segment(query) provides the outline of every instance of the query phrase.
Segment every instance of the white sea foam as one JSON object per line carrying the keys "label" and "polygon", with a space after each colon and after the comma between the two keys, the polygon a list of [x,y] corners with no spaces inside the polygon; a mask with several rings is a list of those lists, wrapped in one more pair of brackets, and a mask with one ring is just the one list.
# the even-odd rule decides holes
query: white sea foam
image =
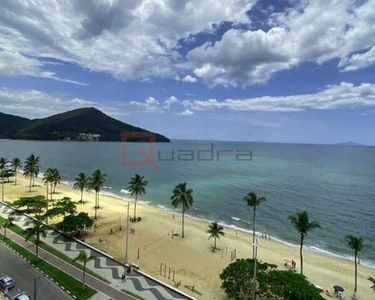
{"label": "white sea foam", "polygon": [[240,218],[231,216],[232,219],[236,221],[240,221]]}
{"label": "white sea foam", "polygon": [[125,189],[121,189],[120,192],[124,194],[131,194],[131,192],[129,192],[129,191]]}

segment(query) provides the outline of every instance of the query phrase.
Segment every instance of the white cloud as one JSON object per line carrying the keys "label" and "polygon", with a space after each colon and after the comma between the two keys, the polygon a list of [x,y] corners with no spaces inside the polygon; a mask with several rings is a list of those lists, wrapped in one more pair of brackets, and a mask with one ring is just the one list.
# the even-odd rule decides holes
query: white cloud
{"label": "white cloud", "polygon": [[172,78],[177,77],[180,67],[181,56],[176,50],[179,40],[186,38],[192,34],[207,30],[212,30],[212,24],[224,21],[247,22],[248,18],[246,13],[257,0],[189,0],[185,1],[175,0],[88,0],[82,1],[36,0],[32,1],[14,0],[2,0],[0,15],[0,45],[4,51],[16,53],[25,57],[33,57],[54,58],[69,62],[75,63],[90,70],[108,73],[119,79],[143,79],[148,80],[153,77]]}
{"label": "white cloud", "polygon": [[0,111],[28,117],[43,117],[73,109],[91,106],[100,106],[95,102],[77,98],[63,98],[36,90],[16,90],[4,88],[0,88]]}
{"label": "white cloud", "polygon": [[47,71],[43,70],[43,66],[51,63],[47,62],[43,62],[37,59],[27,57],[19,53],[7,51],[2,51],[0,47],[0,75],[11,76],[29,76],[45,78],[52,79],[68,83],[86,86],[87,84],[67,79],[60,78],[56,76],[54,72]]}
{"label": "white cloud", "polygon": [[182,80],[184,82],[194,83],[198,81],[196,78],[190,75],[185,76]]}
{"label": "white cloud", "polygon": [[179,113],[177,113],[177,115],[186,116],[190,116],[194,114],[194,112],[188,109],[185,110]]}
{"label": "white cloud", "polygon": [[148,111],[155,111],[159,109],[159,107],[160,103],[153,97],[149,96],[144,102],[132,101],[129,103],[132,105],[144,108],[145,109]]}
{"label": "white cloud", "polygon": [[320,109],[322,110],[344,108],[365,107],[375,106],[375,84],[364,83],[356,86],[351,83],[342,82],[341,84],[328,86],[322,91],[312,94],[308,94],[274,97],[268,96],[243,99],[226,99],[221,101],[216,99],[202,100],[197,100],[190,102],[189,109],[197,110],[228,109],[242,111],[257,111],[280,112],[296,112],[308,109]]}
{"label": "white cloud", "polygon": [[174,103],[178,103],[178,99],[174,96],[170,96],[167,100],[165,100],[163,104],[164,104],[164,108],[169,109],[171,105],[176,104]]}
{"label": "white cloud", "polygon": [[[206,43],[190,51],[187,56],[189,62],[193,64],[195,75],[201,78],[210,86],[220,85],[229,86],[247,86],[268,81],[275,72],[292,68],[303,62],[313,62],[321,64],[335,58],[339,58],[338,68],[347,71],[355,70],[375,64],[373,48],[375,44],[375,1],[329,0],[298,1],[294,7],[283,12],[272,14],[268,21],[271,27],[270,31],[231,29],[224,34],[221,40],[214,43]],[[357,51],[366,51],[359,55]]]}

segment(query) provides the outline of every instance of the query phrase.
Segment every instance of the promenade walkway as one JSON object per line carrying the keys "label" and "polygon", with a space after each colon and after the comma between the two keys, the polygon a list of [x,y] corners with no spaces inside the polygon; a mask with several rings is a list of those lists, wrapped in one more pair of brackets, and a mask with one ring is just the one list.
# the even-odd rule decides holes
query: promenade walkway
{"label": "promenade walkway", "polygon": [[[194,299],[194,298],[180,292],[133,268],[130,274],[127,274],[127,278],[125,282],[122,281],[121,276],[124,272],[124,265],[104,253],[81,242],[70,238],[53,230],[49,230],[47,235],[43,242],[53,247],[70,258],[74,259],[80,251],[85,251],[89,256],[94,255],[95,259],[87,263],[87,268],[109,281],[110,285],[87,274],[87,284],[104,294],[113,299],[135,299],[135,298],[124,294],[121,290],[125,290],[137,295],[146,300],[161,300],[184,299]],[[81,279],[82,275],[82,271],[41,249],[40,250],[41,257],[58,267],[77,279]],[[8,230],[8,236],[21,245],[31,250],[35,248],[31,243],[23,241],[24,239]],[[26,215],[22,214],[20,215],[15,215],[15,219],[14,224],[24,229],[28,227],[26,224],[31,218]],[[0,216],[7,219],[13,209],[0,201]]]}

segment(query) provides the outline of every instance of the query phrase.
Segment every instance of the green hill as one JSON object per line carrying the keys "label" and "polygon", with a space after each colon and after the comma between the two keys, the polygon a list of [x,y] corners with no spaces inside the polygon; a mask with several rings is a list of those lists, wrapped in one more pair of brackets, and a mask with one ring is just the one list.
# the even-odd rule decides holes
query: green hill
{"label": "green hill", "polygon": [[[55,115],[46,118],[30,120],[14,116],[6,115],[9,122],[0,122],[0,135],[3,138],[20,139],[35,140],[77,140],[82,139],[80,133],[100,135],[99,141],[121,141],[121,133],[126,132],[136,133],[139,132],[149,132],[147,130],[124,123],[108,116],[94,108],[82,108]],[[162,135],[155,133],[156,142],[170,142],[168,138]],[[149,142],[148,138],[141,139],[135,138],[131,141]]]}
{"label": "green hill", "polygon": [[0,138],[12,138],[12,137],[17,131],[26,126],[31,122],[31,120],[17,116],[6,114],[0,112]]}

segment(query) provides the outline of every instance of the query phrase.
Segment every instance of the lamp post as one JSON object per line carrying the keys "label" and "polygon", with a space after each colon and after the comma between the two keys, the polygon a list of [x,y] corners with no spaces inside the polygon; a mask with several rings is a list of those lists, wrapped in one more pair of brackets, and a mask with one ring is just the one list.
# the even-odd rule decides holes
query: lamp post
{"label": "lamp post", "polygon": [[256,238],[256,242],[253,245],[253,246],[255,249],[254,267],[254,274],[253,279],[254,283],[253,294],[253,300],[256,300],[256,279],[257,263],[257,251],[260,244],[259,239],[260,238]]}

